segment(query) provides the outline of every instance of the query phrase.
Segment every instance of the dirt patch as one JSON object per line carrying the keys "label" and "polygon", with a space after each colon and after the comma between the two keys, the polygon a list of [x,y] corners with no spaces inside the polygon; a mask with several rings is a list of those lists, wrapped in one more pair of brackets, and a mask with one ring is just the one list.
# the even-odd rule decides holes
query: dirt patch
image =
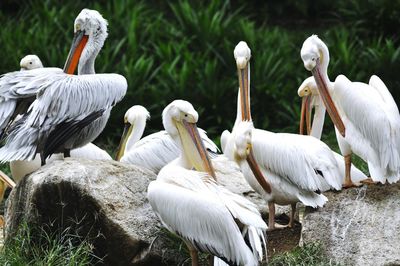
{"label": "dirt patch", "polygon": [[[270,258],[276,255],[284,252],[289,251],[298,246],[300,240],[301,228],[301,224],[297,221],[295,221],[295,225],[293,228],[289,228],[277,229],[273,231],[267,231],[268,251],[268,257]],[[290,218],[285,214],[281,214],[275,218],[276,222],[283,225],[288,224]]]}

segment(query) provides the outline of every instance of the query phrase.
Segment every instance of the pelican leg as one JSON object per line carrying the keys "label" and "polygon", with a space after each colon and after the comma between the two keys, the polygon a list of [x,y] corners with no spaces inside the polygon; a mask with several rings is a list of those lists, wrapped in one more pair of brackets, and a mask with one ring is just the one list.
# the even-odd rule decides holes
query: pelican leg
{"label": "pelican leg", "polygon": [[192,262],[192,266],[198,266],[199,264],[198,252],[189,242],[185,241],[186,244],[188,248],[191,258]]}
{"label": "pelican leg", "polygon": [[351,174],[350,176],[351,168],[351,153],[349,154],[344,156],[345,164],[345,180],[343,186],[343,188],[347,188],[356,187],[356,186],[351,180]]}
{"label": "pelican leg", "polygon": [[275,223],[275,204],[272,202],[268,202],[269,214],[268,227],[268,231],[272,231],[276,229],[280,229],[288,227],[286,226],[288,225],[283,225]]}
{"label": "pelican leg", "polygon": [[293,228],[294,226],[295,217],[296,207],[296,203],[295,203],[291,204],[291,206],[290,217],[288,226],[289,228]]}
{"label": "pelican leg", "polygon": [[46,163],[46,158],[45,158],[43,153],[41,151],[40,155],[41,161],[41,166],[44,166]]}
{"label": "pelican leg", "polygon": [[64,152],[64,158],[71,157],[70,153],[70,149],[65,149]]}

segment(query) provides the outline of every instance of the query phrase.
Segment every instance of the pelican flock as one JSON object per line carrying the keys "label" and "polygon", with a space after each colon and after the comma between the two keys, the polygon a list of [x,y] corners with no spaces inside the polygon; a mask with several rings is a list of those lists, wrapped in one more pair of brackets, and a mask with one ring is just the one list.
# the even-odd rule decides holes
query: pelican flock
{"label": "pelican flock", "polygon": [[328,77],[329,51],[325,43],[315,35],[305,40],[301,49],[301,57],[307,70],[312,72],[321,98],[335,126],[335,131],[341,152],[345,159],[346,172],[345,179],[345,187],[354,186],[350,176],[351,156],[352,151],[366,161],[373,181],[383,183],[387,181],[392,184],[400,179],[400,157],[399,153],[400,145],[400,115],[396,103],[384,83],[376,76],[371,77],[369,84],[358,82],[352,82],[343,75],[339,75],[332,83]]}
{"label": "pelican flock", "polygon": [[[400,179],[400,114],[393,98],[384,83],[376,76],[372,76],[368,84],[351,81],[341,74],[332,83],[328,77],[329,51],[323,41],[314,35],[305,40],[300,53],[305,68],[314,74],[301,84],[297,94],[302,98],[300,134],[276,133],[256,128],[253,123],[250,105],[250,67],[251,51],[246,42],[240,41],[234,50],[239,85],[235,123],[231,132],[225,130],[221,136],[222,156],[218,148],[202,129],[196,128],[199,116],[191,103],[183,100],[175,100],[165,107],[161,118],[165,130],[142,137],[150,115],[144,106],[135,105],[127,110],[124,117],[125,128],[115,158],[122,163],[142,166],[158,174],[148,187],[147,198],[153,210],[166,228],[184,241],[190,253],[193,265],[199,265],[198,252],[204,252],[213,257],[214,265],[257,265],[266,259],[266,231],[287,226],[275,224],[275,204],[292,206],[288,227],[293,227],[297,202],[312,207],[322,207],[329,200],[322,193],[331,189],[335,190],[371,182],[364,173],[351,164],[351,152],[355,153],[367,162],[373,182],[394,183]],[[29,54],[20,61],[20,70],[4,74],[0,78],[0,135],[3,145],[0,149],[0,162],[9,162],[14,181],[0,170],[0,201],[7,186],[14,188],[23,177],[55,159],[70,157],[111,160],[108,153],[91,143],[104,129],[112,109],[125,95],[128,85],[124,76],[117,74],[95,74],[95,60],[107,37],[108,22],[95,10],[83,9],[74,21],[74,38],[63,69],[44,67],[38,56]],[[220,173],[233,175],[239,173],[268,204],[268,225],[264,222],[255,204],[245,198],[230,191],[219,182]],[[332,151],[321,139],[326,111],[332,119],[342,156]],[[234,162],[235,167],[226,166],[226,158]],[[316,109],[312,118],[312,108]]]}
{"label": "pelican flock", "polygon": [[[141,139],[146,125],[146,120],[150,118],[150,114],[145,107],[136,104],[127,110],[124,117],[125,126],[118,150],[116,159],[121,162],[143,166],[157,173],[168,163],[178,157],[180,153],[180,149],[166,131],[160,131],[149,135]],[[205,131],[199,128],[201,138],[207,150],[213,153],[218,153],[218,148],[213,141],[208,138]]]}
{"label": "pelican flock", "polygon": [[[229,137],[220,142],[225,143],[224,151],[228,157],[238,162],[244,175],[250,186],[268,202],[269,214],[269,221],[268,225],[270,230],[275,229],[275,203],[282,205],[291,205],[292,210],[290,217],[289,226],[293,226],[296,203],[301,202],[307,206],[322,207],[328,199],[319,192],[332,188],[337,190],[341,189],[341,182],[337,164],[333,154],[327,145],[315,138],[310,136],[282,133],[275,133],[254,128],[252,122],[250,107],[250,65],[251,51],[245,42],[241,42],[235,47],[234,54],[238,71],[239,87],[237,106],[237,117],[231,134],[224,133],[223,138]],[[241,147],[248,144],[249,150],[245,162],[236,149],[239,140],[252,142],[241,143]],[[251,138],[247,136],[251,130]]]}

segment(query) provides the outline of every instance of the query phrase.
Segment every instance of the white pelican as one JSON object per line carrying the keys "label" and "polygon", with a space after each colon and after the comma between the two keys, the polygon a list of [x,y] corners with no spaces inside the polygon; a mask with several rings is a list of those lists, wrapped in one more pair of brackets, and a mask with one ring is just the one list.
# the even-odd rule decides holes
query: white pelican
{"label": "white pelican", "polygon": [[[323,206],[328,199],[319,192],[332,188],[341,189],[341,182],[336,161],[332,152],[327,145],[314,137],[302,135],[271,132],[254,128],[251,123],[250,102],[250,63],[251,51],[245,42],[241,42],[235,47],[234,54],[238,70],[239,82],[239,91],[236,120],[231,134],[225,131],[223,141],[224,151],[229,158],[238,162],[244,175],[250,186],[268,202],[269,212],[269,230],[275,229],[275,203],[282,205],[291,205],[292,209],[289,226],[293,226],[296,203],[301,202],[306,205],[314,207]],[[239,159],[238,150],[235,146],[235,138],[240,138],[241,128],[251,127],[251,148],[248,152],[247,161],[243,164]],[[258,165],[261,172],[267,179],[262,179],[253,174],[257,172],[254,165]]]}
{"label": "white pelican", "polygon": [[[41,165],[40,157],[37,153],[33,161],[10,161],[10,168],[13,179],[17,182],[27,175],[39,169]],[[104,150],[101,149],[92,143],[88,143],[82,147],[75,149],[71,150],[71,157],[80,158],[92,159],[97,160],[112,160],[111,156]],[[21,70],[30,70],[38,68],[43,68],[42,62],[37,55],[28,55],[21,59],[20,64]],[[54,155],[47,159],[46,162],[47,163],[56,159],[62,159],[62,156],[54,154]],[[15,120],[16,121],[18,120],[23,116],[19,115]]]}
{"label": "white pelican", "polygon": [[351,152],[355,153],[368,163],[369,172],[373,181],[383,183],[387,181],[392,184],[400,179],[400,158],[399,154],[400,146],[400,115],[396,104],[384,83],[376,76],[372,76],[368,84],[357,82],[352,82],[343,75],[339,75],[334,82],[330,82],[327,72],[329,61],[329,52],[327,46],[315,34],[304,41],[301,51],[301,57],[307,70],[311,71],[318,86],[319,93],[331,118],[334,123],[340,149],[345,159],[346,170],[345,185],[349,187],[354,185],[351,180],[350,172],[351,160]]}
{"label": "white pelican", "polygon": [[[125,126],[117,154],[117,160],[126,163],[144,166],[157,174],[165,165],[179,156],[180,150],[173,140],[165,130],[148,135],[142,139],[140,139],[143,134],[146,124],[146,120],[150,118],[150,114],[144,106],[136,105],[128,109],[125,114],[124,119]],[[218,148],[207,136],[204,130],[199,129],[200,135],[207,150],[217,154]]]}
{"label": "white pelican", "polygon": [[41,61],[37,55],[27,55],[21,59],[20,64],[21,70],[30,70],[38,68],[43,68],[43,65]]}
{"label": "white pelican", "polygon": [[[123,76],[116,74],[94,74],[94,61],[107,36],[107,22],[98,12],[93,10],[83,9],[76,19],[74,26],[75,34],[70,52],[64,68],[65,73],[60,69],[42,68],[5,74],[0,80],[0,93],[5,99],[0,105],[0,113],[7,113],[6,125],[14,111],[8,111],[10,104],[14,102],[13,109],[17,100],[13,97],[21,92],[26,93],[33,91],[36,98],[22,118],[10,130],[4,147],[0,149],[0,161],[23,160],[32,160],[38,151],[41,156],[42,165],[51,154],[61,152],[68,156],[71,149],[80,147],[92,141],[101,133],[108,119],[112,107],[124,97],[127,87],[127,81]],[[78,75],[72,75],[75,70],[78,64]]]}
{"label": "white pelican", "polygon": [[[315,137],[321,140],[322,133],[325,117],[326,110],[320,97],[318,91],[315,81],[314,77],[311,76],[303,81],[298,90],[298,94],[302,99],[302,112],[300,122],[300,134],[304,134],[303,125],[305,119],[307,126],[307,134]],[[368,177],[360,170],[351,163],[351,174],[353,181],[357,184],[361,181],[366,180]],[[345,180],[345,165],[343,156],[333,151],[333,153],[337,162],[342,179],[343,184]],[[311,117],[310,119],[313,107],[315,110],[312,122],[311,126]]]}
{"label": "white pelican", "polygon": [[226,261],[235,265],[256,265],[263,259],[263,246],[265,247],[264,231],[268,228],[257,210],[255,205],[246,199],[231,192],[221,186],[216,182],[213,168],[196,126],[198,115],[190,103],[180,100],[175,100],[163,110],[163,123],[165,129],[180,148],[181,152],[180,156],[164,167],[159,173],[156,180],[151,182],[148,188],[148,199],[153,209],[167,229],[181,237],[189,248],[192,260],[192,265],[198,265],[197,251],[207,252]]}

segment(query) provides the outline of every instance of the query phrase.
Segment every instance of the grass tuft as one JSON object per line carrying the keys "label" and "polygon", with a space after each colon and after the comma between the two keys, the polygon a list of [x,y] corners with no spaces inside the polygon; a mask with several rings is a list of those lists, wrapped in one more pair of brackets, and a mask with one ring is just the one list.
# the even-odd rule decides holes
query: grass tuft
{"label": "grass tuft", "polygon": [[20,226],[14,237],[8,239],[0,251],[0,265],[44,265],[48,266],[69,265],[77,265],[82,266],[91,265],[95,262],[102,261],[93,254],[93,247],[88,239],[83,238],[74,233],[68,228],[61,232],[49,234],[45,227],[40,227],[29,225],[24,221]]}
{"label": "grass tuft", "polygon": [[274,256],[269,262],[268,266],[338,266],[340,265],[334,262],[326,256],[320,243],[310,243],[301,247],[297,247],[290,252],[286,252],[280,255]]}

